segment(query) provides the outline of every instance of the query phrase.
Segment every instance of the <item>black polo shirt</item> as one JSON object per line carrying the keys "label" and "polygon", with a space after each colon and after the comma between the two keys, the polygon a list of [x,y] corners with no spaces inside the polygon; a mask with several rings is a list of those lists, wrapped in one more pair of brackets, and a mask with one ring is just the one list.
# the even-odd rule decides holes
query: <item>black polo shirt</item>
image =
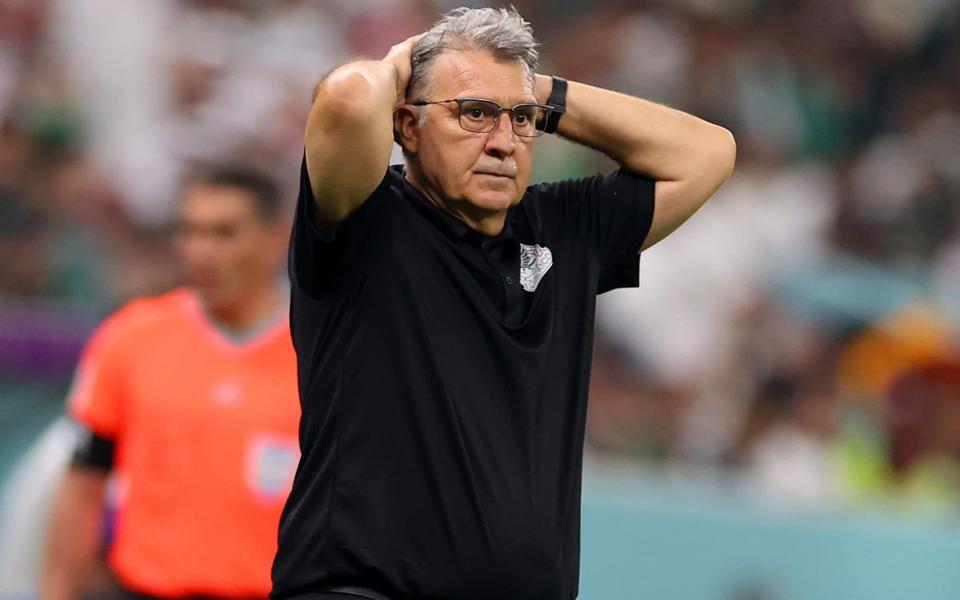
{"label": "black polo shirt", "polygon": [[571,600],[578,588],[581,469],[596,294],[610,289],[638,285],[638,251],[651,225],[655,182],[623,170],[602,176],[530,186],[521,202],[510,210],[504,232],[487,243],[460,221],[434,206],[404,179],[401,167],[391,167],[368,200],[326,237],[308,220],[312,191],[304,168],[290,252],[292,338],[298,355],[301,404],[301,461],[280,525],[279,548],[273,569],[274,597],[283,598],[336,585],[366,586],[394,599],[469,600]]}

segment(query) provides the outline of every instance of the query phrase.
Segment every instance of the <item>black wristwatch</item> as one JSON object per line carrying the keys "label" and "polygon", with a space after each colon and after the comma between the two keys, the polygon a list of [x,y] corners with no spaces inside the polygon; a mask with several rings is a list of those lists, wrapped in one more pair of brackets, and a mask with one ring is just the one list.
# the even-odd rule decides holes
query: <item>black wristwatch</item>
{"label": "black wristwatch", "polygon": [[552,76],[552,89],[547,103],[552,109],[544,126],[543,132],[552,134],[556,132],[560,119],[565,112],[566,106],[567,80],[558,76]]}

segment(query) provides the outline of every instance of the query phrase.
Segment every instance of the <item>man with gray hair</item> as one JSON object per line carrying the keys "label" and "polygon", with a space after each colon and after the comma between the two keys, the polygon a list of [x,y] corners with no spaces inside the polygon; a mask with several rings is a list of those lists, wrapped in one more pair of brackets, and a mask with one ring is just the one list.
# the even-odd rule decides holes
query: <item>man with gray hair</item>
{"label": "man with gray hair", "polygon": [[[578,590],[581,470],[596,294],[615,288],[638,286],[638,255],[688,219],[731,174],[736,149],[730,132],[687,114],[633,97],[537,73],[538,54],[530,26],[512,9],[455,9],[425,33],[395,45],[382,61],[353,61],[333,71],[319,85],[306,128],[300,195],[290,251],[292,333],[299,360],[301,461],[281,523],[272,597],[462,600],[573,600]],[[614,173],[528,187],[535,138],[551,132],[606,154],[621,165]],[[393,140],[402,145],[406,166],[388,166]]]}

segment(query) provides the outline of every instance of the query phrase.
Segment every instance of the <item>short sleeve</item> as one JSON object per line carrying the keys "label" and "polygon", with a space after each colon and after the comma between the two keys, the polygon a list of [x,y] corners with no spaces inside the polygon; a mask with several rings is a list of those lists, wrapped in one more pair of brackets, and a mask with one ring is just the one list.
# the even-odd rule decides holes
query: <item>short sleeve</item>
{"label": "short sleeve", "polygon": [[105,438],[116,440],[121,432],[122,414],[124,403],[125,390],[123,362],[124,358],[122,324],[118,315],[114,315],[97,330],[83,351],[67,401],[68,410],[75,419],[95,433]]}
{"label": "short sleeve", "polygon": [[292,284],[309,295],[326,296],[336,293],[351,276],[359,273],[368,243],[373,237],[379,222],[383,216],[380,208],[391,179],[392,171],[388,171],[370,197],[343,221],[330,230],[321,230],[312,219],[312,207],[315,201],[306,165],[305,158],[301,167],[300,183],[296,211],[290,240],[289,273]]}
{"label": "short sleeve", "polygon": [[542,210],[559,218],[545,219],[549,226],[559,228],[558,235],[576,235],[591,249],[598,265],[598,280],[597,293],[625,287],[636,287],[639,283],[639,253],[651,227],[655,202],[655,181],[648,177],[623,169],[609,173],[585,178],[538,185],[535,193]]}

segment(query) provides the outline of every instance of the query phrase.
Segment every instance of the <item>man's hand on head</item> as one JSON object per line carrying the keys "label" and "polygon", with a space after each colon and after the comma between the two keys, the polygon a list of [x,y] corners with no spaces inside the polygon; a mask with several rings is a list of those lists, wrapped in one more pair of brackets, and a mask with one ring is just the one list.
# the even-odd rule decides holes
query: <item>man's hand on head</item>
{"label": "man's hand on head", "polygon": [[553,81],[552,76],[540,74],[535,74],[534,87],[534,95],[538,104],[547,104],[552,91]]}
{"label": "man's hand on head", "polygon": [[422,36],[422,33],[410,37],[403,41],[391,47],[391,48],[383,60],[390,63],[396,68],[397,76],[397,99],[396,104],[399,105],[406,103],[405,93],[412,73],[412,66],[411,59],[412,51],[416,43]]}

